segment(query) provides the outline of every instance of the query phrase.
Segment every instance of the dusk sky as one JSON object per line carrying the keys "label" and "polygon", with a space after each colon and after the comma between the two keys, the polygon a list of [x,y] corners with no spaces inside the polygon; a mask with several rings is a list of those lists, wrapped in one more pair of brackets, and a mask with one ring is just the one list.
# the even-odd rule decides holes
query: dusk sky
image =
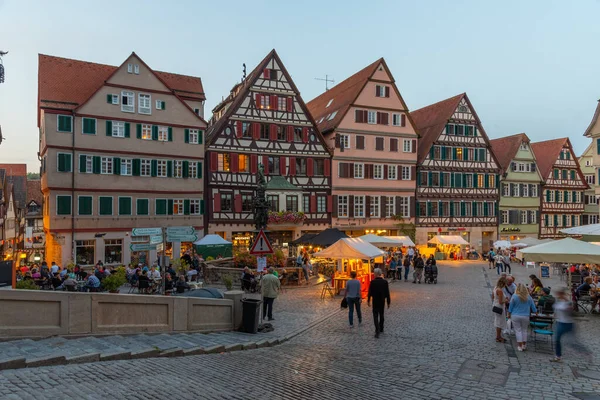
{"label": "dusk sky", "polygon": [[0,50],[9,51],[3,60],[6,71],[6,82],[0,85],[0,123],[6,141],[0,145],[0,163],[27,162],[29,172],[38,172],[37,83],[37,58],[40,53],[119,66],[133,50],[151,67],[158,70],[202,77],[207,99],[205,113],[208,120],[211,110],[241,77],[243,62],[251,70],[272,48],[276,49],[307,102],[324,91],[324,83],[314,79],[328,74],[338,83],[383,55],[395,78],[397,86],[411,111],[466,91],[489,136],[493,138],[524,132],[534,141],[569,136],[579,156],[590,142],[582,134],[590,122],[600,94],[600,22],[600,0],[561,1],[539,0],[493,2],[472,0],[370,1],[181,1],[46,1],[0,0]]}

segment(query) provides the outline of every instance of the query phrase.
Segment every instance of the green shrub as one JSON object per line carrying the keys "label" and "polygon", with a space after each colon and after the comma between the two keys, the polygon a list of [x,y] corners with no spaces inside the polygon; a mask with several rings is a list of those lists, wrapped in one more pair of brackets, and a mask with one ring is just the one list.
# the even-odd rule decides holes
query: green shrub
{"label": "green shrub", "polygon": [[233,285],[233,281],[231,276],[227,274],[226,274],[222,276],[222,279],[226,288],[228,291],[232,289]]}
{"label": "green shrub", "polygon": [[105,290],[110,291],[116,291],[123,285],[127,282],[126,276],[125,269],[121,267],[119,267],[110,275],[104,278],[102,282],[102,286]]}
{"label": "green shrub", "polygon": [[16,285],[16,289],[35,290],[40,290],[40,288],[33,280],[29,279],[27,280],[22,280],[17,282]]}

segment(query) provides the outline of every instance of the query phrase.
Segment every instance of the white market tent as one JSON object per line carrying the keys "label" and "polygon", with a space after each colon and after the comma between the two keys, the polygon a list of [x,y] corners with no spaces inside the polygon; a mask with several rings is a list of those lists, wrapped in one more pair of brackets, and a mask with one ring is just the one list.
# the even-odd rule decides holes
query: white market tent
{"label": "white market tent", "polygon": [[428,243],[432,244],[453,245],[468,245],[470,244],[461,237],[462,236],[454,235],[437,235],[428,241]]}
{"label": "white market tent", "polygon": [[224,239],[219,235],[215,234],[210,234],[205,236],[192,244],[197,245],[231,245],[232,243]]}
{"label": "white market tent", "polygon": [[385,236],[385,238],[393,240],[396,244],[396,246],[400,246],[400,245],[409,247],[410,246],[415,246],[415,243],[407,236]]}
{"label": "white market tent", "polygon": [[360,238],[342,238],[329,247],[314,254],[313,257],[318,257],[334,259],[357,259],[368,260],[382,256],[386,253],[370,243]]}
{"label": "white market tent", "polygon": [[359,238],[370,243],[375,246],[382,247],[410,246],[415,246],[411,239],[406,236],[380,236],[373,234],[367,234],[359,237]]}
{"label": "white market tent", "polygon": [[493,243],[493,247],[496,248],[508,248],[512,247],[512,245],[510,241],[504,240],[498,240]]}
{"label": "white market tent", "polygon": [[559,240],[554,240],[550,242],[526,248],[520,251],[527,261],[544,262],[573,263],[583,263],[600,264],[600,246],[569,238]]}
{"label": "white market tent", "polygon": [[571,235],[600,235],[600,224],[589,224],[591,225],[586,225],[569,228],[564,229],[560,230],[560,232]]}
{"label": "white market tent", "polygon": [[530,237],[526,237],[512,244],[515,246],[520,247],[535,246],[541,244],[553,242],[553,239],[539,239]]}

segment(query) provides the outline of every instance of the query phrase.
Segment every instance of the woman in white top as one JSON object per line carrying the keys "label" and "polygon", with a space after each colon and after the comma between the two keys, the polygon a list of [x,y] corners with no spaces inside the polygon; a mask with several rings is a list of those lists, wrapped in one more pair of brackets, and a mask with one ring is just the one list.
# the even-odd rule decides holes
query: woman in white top
{"label": "woman in white top", "polygon": [[505,306],[507,302],[507,299],[504,294],[503,290],[507,284],[506,278],[502,277],[498,279],[497,284],[493,291],[492,297],[493,303],[493,307],[497,307],[502,309],[502,314],[494,313],[494,325],[496,329],[496,342],[503,343],[506,341],[502,336],[502,331],[507,328],[506,315],[506,311]]}

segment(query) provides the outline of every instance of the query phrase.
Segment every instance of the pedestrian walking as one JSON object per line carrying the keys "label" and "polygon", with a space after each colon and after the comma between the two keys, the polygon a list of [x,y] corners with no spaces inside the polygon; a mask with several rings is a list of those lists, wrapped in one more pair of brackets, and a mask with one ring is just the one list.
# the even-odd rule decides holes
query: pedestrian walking
{"label": "pedestrian walking", "polygon": [[531,312],[537,313],[537,309],[532,298],[524,284],[518,284],[515,294],[510,300],[508,318],[512,320],[512,325],[515,331],[516,339],[518,346],[518,351],[523,351],[527,350],[527,332],[529,325]]}
{"label": "pedestrian walking", "polygon": [[386,300],[389,309],[391,301],[388,281],[382,278],[382,270],[377,267],[374,271],[375,279],[369,284],[368,299],[367,305],[370,307],[371,299],[373,299],[373,309],[372,309],[375,328],[375,338],[379,338],[380,333],[384,332],[384,309]]}
{"label": "pedestrian walking", "polygon": [[414,264],[413,283],[417,283],[417,280],[420,285],[422,279],[424,266],[425,264],[423,259],[420,255],[415,258]]}
{"label": "pedestrian walking", "polygon": [[591,363],[591,352],[582,344],[580,342],[575,335],[575,327],[573,317],[573,303],[569,300],[566,289],[559,289],[556,294],[557,296],[557,300],[554,304],[554,316],[556,321],[555,342],[555,357],[549,361],[554,362],[562,362],[562,345],[561,341],[564,336],[568,334],[571,336],[571,340],[569,344],[584,355],[588,359],[587,361]]}
{"label": "pedestrian walking", "polygon": [[396,272],[398,263],[395,256],[394,255],[391,259],[390,264],[390,270],[388,276],[391,275],[393,281],[397,280],[396,279]]}
{"label": "pedestrian walking", "polygon": [[496,254],[492,248],[488,253],[488,255],[489,269],[493,269]]}
{"label": "pedestrian walking", "polygon": [[274,271],[273,267],[268,267],[268,272],[261,280],[261,290],[263,298],[263,320],[268,317],[269,322],[270,321],[274,320],[272,312],[273,304],[278,295],[280,287],[280,282],[278,278],[274,275]]}
{"label": "pedestrian walking", "polygon": [[510,275],[512,272],[511,265],[510,263],[511,259],[509,254],[508,252],[503,256],[504,270],[504,271],[509,273]]}
{"label": "pedestrian walking", "polygon": [[494,324],[496,331],[496,342],[503,343],[506,341],[502,336],[502,331],[507,328],[506,313],[506,308],[505,306],[508,301],[507,297],[505,295],[505,291],[507,284],[506,278],[502,277],[498,279],[496,286],[493,291],[492,295],[493,305],[493,310],[495,318],[494,320]]}
{"label": "pedestrian walking", "polygon": [[409,272],[410,268],[410,259],[407,254],[403,260],[404,274],[404,278],[405,282],[408,281]]}
{"label": "pedestrian walking", "polygon": [[350,273],[351,279],[346,282],[346,299],[348,306],[349,312],[348,316],[350,329],[354,327],[353,322],[354,312],[355,307],[358,320],[359,325],[362,324],[361,301],[361,285],[360,281],[356,279],[357,275],[357,271],[351,271]]}
{"label": "pedestrian walking", "polygon": [[501,272],[504,272],[504,260],[502,254],[501,255],[500,252],[494,257],[495,260],[497,272],[497,273],[499,276]]}

